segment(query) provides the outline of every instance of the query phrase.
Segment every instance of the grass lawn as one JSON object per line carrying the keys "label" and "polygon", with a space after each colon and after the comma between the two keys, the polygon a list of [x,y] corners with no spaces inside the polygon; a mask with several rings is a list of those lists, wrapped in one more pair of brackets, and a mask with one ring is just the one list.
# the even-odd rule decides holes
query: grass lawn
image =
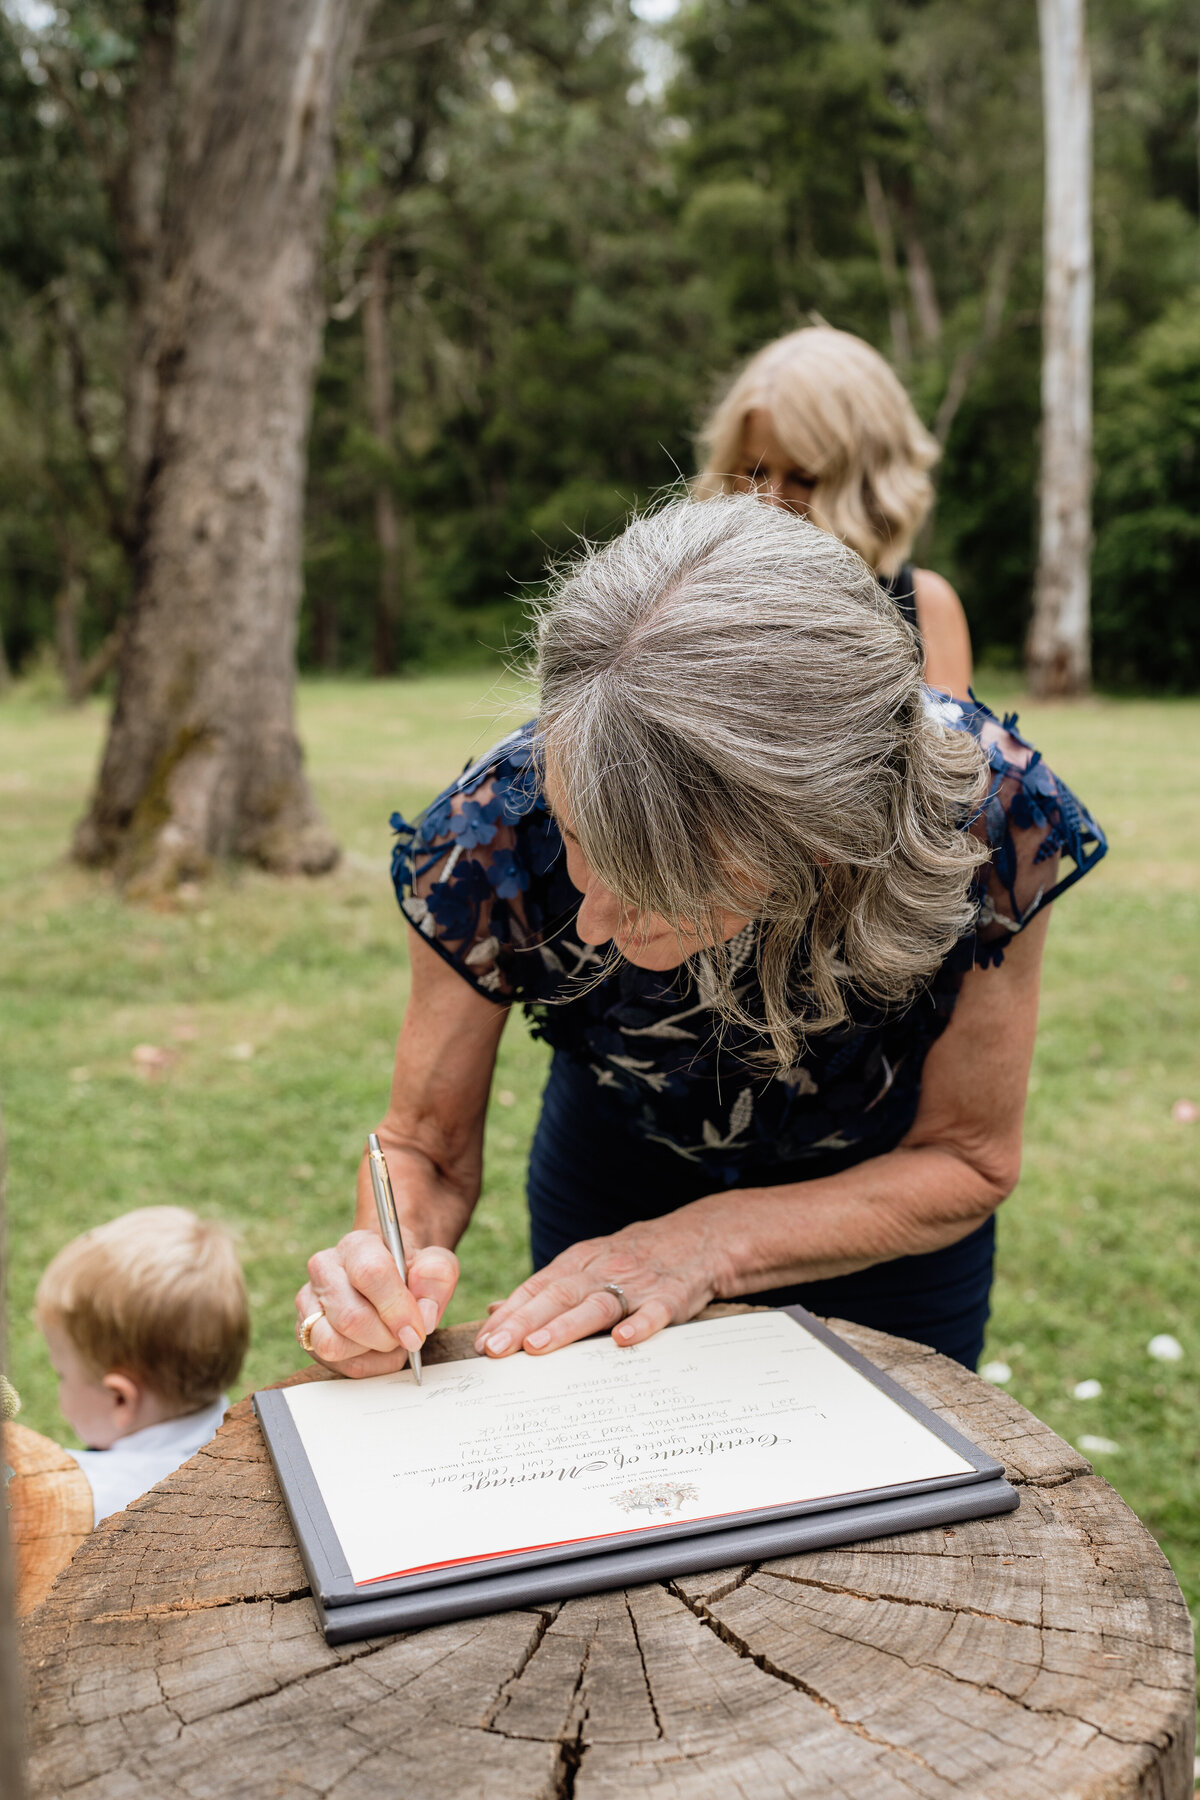
{"label": "grass lawn", "polygon": [[[132,1206],[174,1200],[226,1219],[240,1236],[255,1314],[247,1389],[298,1365],[291,1301],[308,1253],[345,1229],[362,1137],[382,1112],[407,979],[405,933],[387,879],[390,810],[417,808],[513,715],[515,696],[476,673],[385,684],[309,683],[301,690],[301,725],[317,791],[347,853],[340,870],[318,881],[280,881],[233,871],[167,911],[127,909],[103,879],[70,867],[63,854],[97,757],[105,718],[98,704],[76,714],[22,692],[0,704],[0,1083],[9,1142],[11,1372],[31,1426],[68,1440],[30,1308],[38,1272],[68,1236]],[[1200,1606],[1200,1319],[1197,1301],[1199,1125],[1173,1120],[1173,1103],[1200,1095],[1200,703],[1102,701],[1078,707],[1023,709],[1022,725],[1103,820],[1113,841],[1108,861],[1060,905],[1051,936],[1022,1185],[1003,1210],[995,1308],[987,1355],[1012,1367],[1011,1392],[1068,1438],[1103,1437],[1118,1447],[1093,1458],[1161,1540],[1195,1609]],[[463,1246],[464,1277],[451,1317],[472,1318],[527,1270],[522,1175],[546,1060],[515,1019],[505,1037],[489,1120],[484,1196]],[[130,1053],[150,1043],[172,1058],[159,1078],[145,1079]],[[1182,1362],[1153,1361],[1146,1344],[1162,1332],[1182,1342]],[[992,705],[1012,702],[1003,682],[982,680]],[[1084,1378],[1102,1383],[1098,1398],[1072,1398]]]}

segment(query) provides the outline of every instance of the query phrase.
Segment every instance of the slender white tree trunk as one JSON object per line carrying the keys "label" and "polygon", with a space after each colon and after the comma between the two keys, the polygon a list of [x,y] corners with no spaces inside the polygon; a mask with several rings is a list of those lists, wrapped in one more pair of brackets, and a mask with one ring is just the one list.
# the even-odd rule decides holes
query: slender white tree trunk
{"label": "slender white tree trunk", "polygon": [[1091,211],[1091,90],[1083,0],[1038,0],[1045,127],[1044,285],[1039,559],[1027,657],[1031,689],[1041,695],[1070,695],[1087,691],[1090,679],[1090,579],[1092,459],[1091,346],[1093,287]]}

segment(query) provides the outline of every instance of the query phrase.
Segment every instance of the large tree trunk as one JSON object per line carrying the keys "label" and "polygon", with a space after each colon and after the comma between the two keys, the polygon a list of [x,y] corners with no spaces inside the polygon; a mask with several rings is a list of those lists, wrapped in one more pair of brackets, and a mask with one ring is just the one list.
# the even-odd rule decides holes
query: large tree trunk
{"label": "large tree trunk", "polygon": [[[393,406],[393,381],[388,312],[388,272],[386,244],[379,234],[370,245],[368,282],[363,304],[363,334],[368,410],[373,434],[379,450],[381,463],[392,454]],[[378,676],[392,674],[396,666],[396,640],[399,623],[400,579],[400,538],[394,495],[381,466],[375,492],[375,524],[380,563],[373,636],[373,672]]]}
{"label": "large tree trunk", "polygon": [[172,129],[177,97],[174,84],[178,30],[178,0],[143,0],[141,48],[126,108],[126,148],[111,185],[112,214],[121,246],[127,309],[124,382],[124,451],[129,540],[132,545],[137,514],[151,461],[156,411],[164,245],[163,218]]}
{"label": "large tree trunk", "polygon": [[1063,696],[1086,692],[1090,681],[1089,581],[1092,477],[1091,336],[1093,281],[1091,221],[1091,95],[1083,0],[1039,0],[1045,127],[1044,281],[1039,562],[1027,656],[1030,688],[1041,696]]}
{"label": "large tree trunk", "polygon": [[334,864],[338,851],[312,800],[293,723],[294,651],[301,586],[301,519],[307,434],[322,321],[320,258],[336,99],[368,0],[205,0],[170,185],[151,462],[140,523],[137,580],[120,652],[115,710],[97,788],[76,834],[75,853],[82,861],[113,865],[131,892],[154,892],[207,869],[213,856],[235,853],[278,871],[320,872]]}

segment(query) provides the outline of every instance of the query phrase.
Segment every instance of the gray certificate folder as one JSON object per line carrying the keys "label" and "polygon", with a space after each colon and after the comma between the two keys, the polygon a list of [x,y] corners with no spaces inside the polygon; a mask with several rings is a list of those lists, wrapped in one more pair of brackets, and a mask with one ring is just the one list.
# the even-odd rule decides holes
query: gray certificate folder
{"label": "gray certificate folder", "polygon": [[283,1392],[271,1389],[254,1394],[254,1404],[294,1528],[328,1643],[342,1643],[494,1612],[547,1604],[577,1596],[998,1514],[1017,1508],[1019,1496],[1003,1477],[1003,1466],[970,1442],[801,1307],[782,1309],[968,1462],[969,1470],[947,1477],[725,1517],[716,1528],[711,1521],[665,1524],[579,1544],[559,1545],[359,1585],[354,1582]]}

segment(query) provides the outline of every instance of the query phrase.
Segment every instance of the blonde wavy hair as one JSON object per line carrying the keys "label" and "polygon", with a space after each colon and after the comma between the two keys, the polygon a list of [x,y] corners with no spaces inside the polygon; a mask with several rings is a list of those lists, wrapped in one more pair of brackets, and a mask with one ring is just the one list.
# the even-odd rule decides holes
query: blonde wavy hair
{"label": "blonde wavy hair", "polygon": [[757,407],[769,411],[778,441],[801,469],[817,478],[809,513],[814,523],[850,545],[871,568],[888,577],[900,569],[932,504],[933,488],[927,472],[941,453],[937,442],[923,427],[901,382],[883,357],[859,337],[824,325],[801,329],[764,346],[737,375],[698,436],[706,461],[692,488],[697,499],[735,491],[745,416]]}
{"label": "blonde wavy hair", "polygon": [[[552,757],[565,815],[594,873],[630,908],[689,924],[713,945],[691,960],[702,994],[721,1018],[766,1035],[763,1060],[782,1071],[794,1065],[806,1036],[842,1024],[854,992],[884,1006],[902,1005],[922,986],[973,922],[972,876],[988,852],[964,826],[987,787],[984,756],[970,735],[948,729],[926,705],[916,639],[863,561],[837,537],[750,497],[719,495],[702,507],[680,500],[633,521],[622,535],[562,572],[541,611],[535,640],[541,752]],[[742,1004],[737,963],[721,933],[727,912],[752,918],[765,1016],[751,1016]]]}

